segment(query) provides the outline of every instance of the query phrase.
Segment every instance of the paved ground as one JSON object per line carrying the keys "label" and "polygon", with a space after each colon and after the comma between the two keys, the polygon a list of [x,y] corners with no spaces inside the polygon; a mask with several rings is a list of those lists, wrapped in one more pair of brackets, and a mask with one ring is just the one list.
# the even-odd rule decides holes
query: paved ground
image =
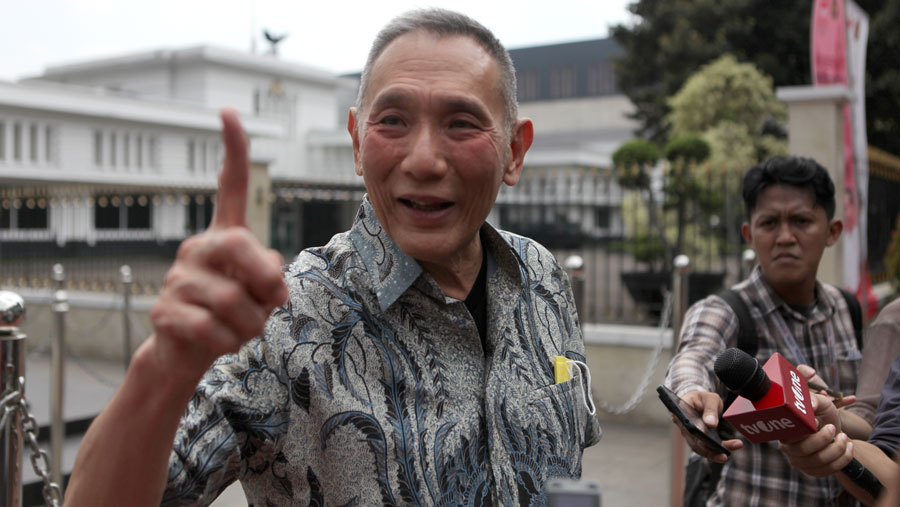
{"label": "paved ground", "polygon": [[[599,482],[602,490],[602,506],[607,507],[634,507],[663,506],[668,504],[670,457],[670,435],[668,426],[650,426],[602,421],[603,437],[598,445],[585,450],[582,478]],[[68,419],[76,415],[94,414],[107,403],[114,391],[114,387],[122,378],[124,370],[122,363],[101,361],[85,361],[69,357],[65,367],[65,398],[64,413]],[[31,403],[32,411],[41,425],[49,421],[50,378],[48,357],[39,353],[29,355],[26,367],[26,395]],[[234,484],[214,503],[213,507],[246,507],[247,503],[239,484]],[[77,450],[78,440],[70,440],[63,449],[63,470],[70,469]],[[25,465],[24,481],[32,480],[35,476],[29,464]]]}

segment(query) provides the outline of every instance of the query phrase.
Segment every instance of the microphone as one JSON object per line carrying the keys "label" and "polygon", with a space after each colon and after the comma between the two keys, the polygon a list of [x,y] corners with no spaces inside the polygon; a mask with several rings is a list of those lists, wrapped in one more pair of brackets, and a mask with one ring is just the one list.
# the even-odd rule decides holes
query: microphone
{"label": "microphone", "polygon": [[[737,348],[729,348],[718,356],[714,365],[715,373],[729,391],[739,395],[722,417],[737,428],[750,442],[759,443],[815,433],[817,426],[810,401],[810,393],[806,379],[777,351],[761,368],[757,359]],[[876,498],[883,488],[879,480],[854,457],[841,471],[856,484]]]}

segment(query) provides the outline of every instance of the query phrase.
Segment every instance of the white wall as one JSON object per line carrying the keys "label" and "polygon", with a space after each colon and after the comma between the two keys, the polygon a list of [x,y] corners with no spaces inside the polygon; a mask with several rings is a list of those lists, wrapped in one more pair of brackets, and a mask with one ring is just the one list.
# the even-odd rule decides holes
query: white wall
{"label": "white wall", "polygon": [[633,111],[634,107],[624,94],[591,98],[584,98],[522,103],[519,107],[519,113],[521,117],[530,117],[534,122],[536,134],[543,133],[586,130],[621,129],[633,129],[638,126],[637,122],[626,117]]}

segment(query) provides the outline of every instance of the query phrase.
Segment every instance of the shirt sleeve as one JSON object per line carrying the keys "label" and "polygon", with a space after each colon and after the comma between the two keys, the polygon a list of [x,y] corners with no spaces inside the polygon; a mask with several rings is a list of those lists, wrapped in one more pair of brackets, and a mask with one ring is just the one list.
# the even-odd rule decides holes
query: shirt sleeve
{"label": "shirt sleeve", "polygon": [[900,447],[900,356],[896,357],[892,364],[881,393],[881,398],[875,416],[873,431],[870,437],[869,442],[879,447],[889,455],[895,457]]}
{"label": "shirt sleeve", "polygon": [[733,335],[736,330],[736,316],[729,306],[719,296],[710,296],[694,305],[686,312],[675,354],[669,365],[664,383],[680,396],[695,391],[716,392],[718,384],[713,368],[716,357],[726,348],[726,338]]}
{"label": "shirt sleeve", "polygon": [[266,348],[265,341],[259,338],[246,343],[238,353],[223,356],[217,360],[200,381],[179,425],[169,463],[168,481],[162,505],[208,506],[229,484],[241,478],[241,474],[253,473],[258,464],[270,462],[276,451],[281,431],[288,416],[286,408],[287,390],[277,379],[277,372],[269,368],[263,352]]}
{"label": "shirt sleeve", "polygon": [[888,376],[892,360],[900,354],[900,327],[895,321],[887,319],[876,319],[866,331],[857,387],[856,391],[857,401],[846,409],[864,418],[868,423],[873,423],[876,409],[878,405],[882,389]]}

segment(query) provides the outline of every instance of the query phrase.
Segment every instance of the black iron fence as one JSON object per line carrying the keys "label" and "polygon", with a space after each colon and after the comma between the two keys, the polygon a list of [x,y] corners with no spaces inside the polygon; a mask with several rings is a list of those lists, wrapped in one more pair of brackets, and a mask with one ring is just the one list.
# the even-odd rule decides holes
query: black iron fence
{"label": "black iron fence", "polygon": [[[635,181],[633,168],[612,169],[577,165],[562,167],[526,167],[518,185],[502,189],[490,220],[504,229],[530,237],[547,246],[562,261],[569,261],[582,322],[656,323],[662,306],[663,295],[671,283],[671,262],[678,253],[691,258],[690,298],[691,302],[740,280],[748,269],[742,263],[743,244],[739,230],[745,216],[739,190],[744,168],[662,162],[647,170],[646,186],[622,186],[620,182]],[[58,262],[66,266],[68,289],[109,292],[117,290],[120,266],[127,263],[132,269],[135,294],[157,294],[179,243],[138,240],[98,241],[95,245],[73,242],[60,246],[50,239],[0,240],[0,286],[46,288],[52,286],[52,266]],[[883,260],[900,208],[900,201],[892,197],[900,193],[900,159],[870,149],[868,245],[869,260],[874,282],[887,279]],[[305,248],[310,226],[300,226],[315,218],[317,237],[326,238],[348,227],[361,193],[331,193],[332,207],[312,206],[323,199],[301,209],[279,193],[273,203],[272,232],[278,247]],[[335,231],[318,230],[328,223]],[[285,243],[285,235],[301,238]],[[320,217],[326,210],[333,220]]]}

